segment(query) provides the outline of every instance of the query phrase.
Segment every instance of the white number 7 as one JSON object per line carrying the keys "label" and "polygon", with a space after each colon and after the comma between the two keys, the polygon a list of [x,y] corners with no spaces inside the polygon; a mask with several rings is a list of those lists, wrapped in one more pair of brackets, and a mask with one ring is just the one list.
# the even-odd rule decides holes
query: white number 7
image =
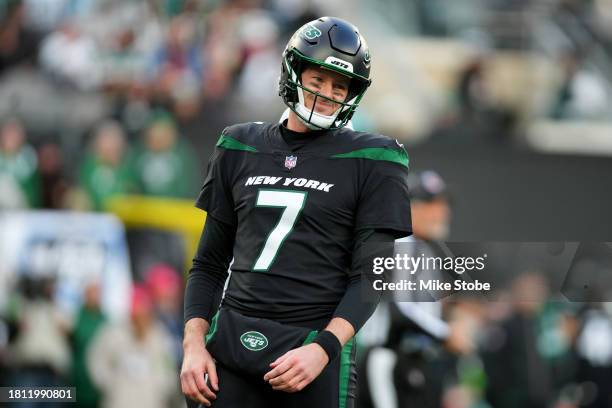
{"label": "white number 7", "polygon": [[272,230],[268,236],[264,246],[252,269],[255,271],[267,271],[272,263],[275,259],[282,244],[293,228],[296,220],[302,210],[307,196],[307,192],[279,190],[259,190],[256,202],[256,207],[266,207],[285,208],[278,223]]}

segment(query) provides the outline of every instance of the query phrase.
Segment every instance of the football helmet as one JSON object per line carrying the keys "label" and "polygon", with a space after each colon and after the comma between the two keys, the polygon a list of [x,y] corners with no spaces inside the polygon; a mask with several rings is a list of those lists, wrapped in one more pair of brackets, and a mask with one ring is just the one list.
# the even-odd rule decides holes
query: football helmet
{"label": "football helmet", "polygon": [[[335,17],[323,17],[306,24],[295,32],[289,41],[283,53],[281,72],[279,83],[279,94],[288,108],[292,110],[305,125],[311,129],[335,129],[342,128],[349,122],[371,82],[370,75],[371,58],[366,41],[353,24]],[[302,83],[301,76],[304,69],[312,65],[335,71],[350,78],[348,94],[344,101],[336,101],[306,87]],[[313,110],[318,98],[323,98],[339,105],[338,109],[330,116],[319,114]],[[304,90],[315,95],[313,107],[309,109],[304,105]]]}

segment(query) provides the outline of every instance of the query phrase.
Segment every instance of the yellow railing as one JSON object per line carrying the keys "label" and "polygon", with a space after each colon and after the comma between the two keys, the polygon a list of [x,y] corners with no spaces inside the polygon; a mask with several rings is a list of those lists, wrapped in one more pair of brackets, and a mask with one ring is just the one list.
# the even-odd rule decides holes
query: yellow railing
{"label": "yellow railing", "polygon": [[125,225],[127,229],[137,227],[155,228],[177,233],[184,237],[185,244],[185,271],[189,268],[203,228],[206,216],[205,212],[195,207],[192,200],[165,198],[149,197],[133,195],[115,197],[107,201],[106,210],[118,216]]}

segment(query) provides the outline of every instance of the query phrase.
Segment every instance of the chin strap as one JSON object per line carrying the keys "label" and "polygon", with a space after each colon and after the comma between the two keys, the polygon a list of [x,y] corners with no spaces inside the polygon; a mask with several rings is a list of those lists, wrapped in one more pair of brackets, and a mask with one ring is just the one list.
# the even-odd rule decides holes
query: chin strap
{"label": "chin strap", "polygon": [[[296,103],[296,108],[297,116],[299,120],[312,130],[328,129],[334,124],[336,115],[331,116],[323,115],[308,109],[300,103]],[[306,118],[310,118],[310,120],[304,119]]]}
{"label": "chin strap", "polygon": [[[282,114],[279,120],[279,123],[283,123],[284,121],[288,119],[291,110],[290,108],[286,108]],[[354,127],[351,119],[349,121],[344,127],[349,129],[354,130]],[[307,126],[309,126],[309,124],[305,123],[305,121],[297,115],[296,115],[300,121],[306,125]],[[317,129],[313,129],[313,130],[317,130],[318,128]]]}
{"label": "chin strap", "polygon": [[316,104],[318,96],[315,96],[313,103],[313,107],[310,111],[305,105],[305,101],[303,89],[299,87],[297,91],[298,95],[298,102],[295,103],[294,107],[297,115],[304,124],[312,130],[325,129],[332,127],[342,107],[340,107],[330,116],[320,114],[314,111],[314,107]]}

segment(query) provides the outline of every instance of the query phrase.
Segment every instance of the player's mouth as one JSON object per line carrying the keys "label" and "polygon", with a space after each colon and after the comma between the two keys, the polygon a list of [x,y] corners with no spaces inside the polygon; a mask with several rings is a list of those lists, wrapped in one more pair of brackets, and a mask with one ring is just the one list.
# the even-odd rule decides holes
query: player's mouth
{"label": "player's mouth", "polygon": [[326,100],[318,100],[315,107],[315,111],[318,113],[325,113],[329,112],[329,113],[333,112],[334,109],[336,104],[328,101]]}

